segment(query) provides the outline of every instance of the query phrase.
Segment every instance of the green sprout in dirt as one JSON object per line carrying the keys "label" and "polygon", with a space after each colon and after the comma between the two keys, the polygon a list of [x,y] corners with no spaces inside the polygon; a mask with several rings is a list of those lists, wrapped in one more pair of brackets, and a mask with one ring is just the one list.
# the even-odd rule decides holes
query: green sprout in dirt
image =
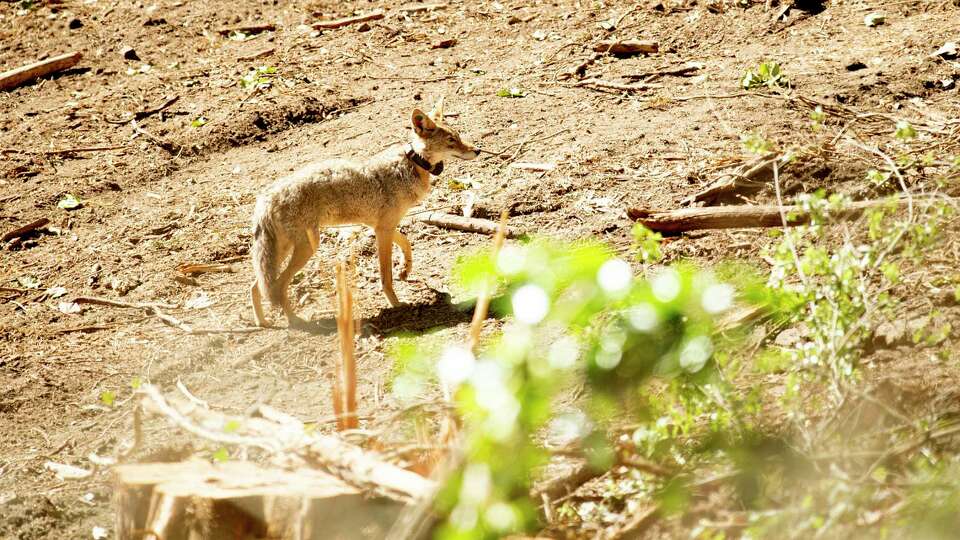
{"label": "green sprout in dirt", "polygon": [[744,89],[750,90],[762,87],[773,88],[788,88],[790,85],[788,80],[782,72],[781,66],[775,62],[763,62],[754,71],[747,71],[741,80],[741,84]]}
{"label": "green sprout in dirt", "polygon": [[[496,285],[502,293],[492,304],[493,311],[512,315],[512,322],[476,356],[463,347],[447,347],[437,363],[437,378],[450,390],[466,428],[464,463],[445,484],[438,500],[439,509],[447,518],[440,531],[439,538],[493,538],[537,528],[537,510],[529,498],[532,472],[547,462],[548,454],[533,438],[546,428],[565,442],[584,445],[596,466],[610,467],[613,451],[602,435],[604,425],[629,410],[643,416],[637,404],[653,401],[644,382],[656,379],[671,382],[675,390],[692,394],[675,398],[692,410],[704,411],[708,393],[719,384],[712,360],[716,346],[712,337],[712,318],[732,306],[733,288],[686,264],[663,268],[647,280],[636,277],[629,263],[601,244],[593,242],[566,243],[540,240],[522,246],[506,245],[494,261],[488,253],[460,259],[456,272],[461,286],[471,291]],[[553,417],[553,404],[559,388],[572,381],[585,381],[593,394],[584,409]],[[635,236],[642,260],[659,260],[658,236],[639,227]],[[660,431],[640,435],[646,446],[664,447],[661,442],[685,430],[667,420]],[[666,403],[646,408],[648,414],[681,416]]]}
{"label": "green sprout in dirt", "polygon": [[208,121],[207,117],[201,116],[196,117],[191,123],[191,127],[195,128],[199,128],[205,125]]}
{"label": "green sprout in dirt", "polygon": [[495,94],[499,97],[514,98],[521,98],[527,95],[526,91],[518,87],[512,87],[508,88],[502,88]]}
{"label": "green sprout in dirt", "polygon": [[252,68],[248,73],[241,77],[239,82],[241,87],[245,89],[265,89],[270,87],[273,79],[277,71],[275,67],[269,66],[261,66],[256,68]]}

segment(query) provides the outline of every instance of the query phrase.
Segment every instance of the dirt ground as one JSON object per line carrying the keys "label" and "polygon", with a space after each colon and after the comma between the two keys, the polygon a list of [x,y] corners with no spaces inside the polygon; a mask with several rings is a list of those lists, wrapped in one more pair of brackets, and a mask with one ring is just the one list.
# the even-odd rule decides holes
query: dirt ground
{"label": "dirt ground", "polygon": [[[791,99],[764,97],[740,89],[741,74],[769,58],[782,64],[796,93],[823,103],[914,118],[957,118],[960,64],[930,54],[958,37],[956,1],[803,2],[779,17],[783,5],[687,2],[453,1],[438,10],[405,14],[390,2],[210,2],[102,0],[25,2],[0,2],[0,71],[73,50],[84,54],[77,67],[0,95],[0,234],[42,217],[51,220],[45,229],[0,249],[0,536],[11,538],[89,538],[94,527],[113,528],[109,470],[92,462],[130,440],[131,382],[138,379],[171,391],[178,382],[219,410],[238,413],[261,401],[309,421],[330,414],[329,373],[337,347],[332,312],[332,260],[348,251],[350,243],[331,230],[294,289],[301,314],[319,323],[315,334],[277,328],[255,332],[191,335],[139,310],[84,304],[74,313],[70,300],[81,295],[169,305],[163,311],[196,328],[227,329],[249,327],[249,222],[256,195],[275,180],[311,160],[330,157],[361,158],[407,138],[410,111],[445,95],[448,120],[468,139],[495,153],[474,161],[449,163],[421,208],[457,212],[472,199],[476,216],[492,217],[509,208],[513,225],[529,233],[574,238],[593,235],[625,250],[631,241],[627,207],[673,208],[722,170],[747,158],[740,136],[756,130],[782,147],[835,136],[843,121],[820,135],[809,130],[810,107]],[[470,315],[448,277],[457,255],[489,243],[489,237],[414,222],[403,226],[415,250],[411,280],[396,287],[404,306],[392,310],[380,291],[370,236],[353,240],[358,252],[357,308],[363,320],[358,349],[361,414],[398,408],[388,389],[393,370],[387,353],[398,334],[433,329],[450,338],[463,338]],[[692,61],[700,67],[690,76],[641,77],[650,88],[632,92],[577,86],[562,74],[592,56],[591,43],[606,37],[657,40],[659,53],[626,57],[604,56],[586,68],[586,76],[629,84],[630,78]],[[862,197],[864,172],[872,166],[837,149],[784,175],[789,196],[821,187]],[[667,241],[667,259],[755,259],[768,238],[762,230],[695,233]],[[149,452],[167,457],[217,448],[191,447],[158,421],[147,426]],[[387,12],[382,20],[316,33],[309,23],[352,14],[354,10]],[[174,280],[178,264],[220,262],[232,272],[199,274],[193,283]],[[44,466],[49,460],[95,471],[84,480],[61,480]],[[252,88],[240,79],[258,66],[276,68],[265,88]],[[515,161],[556,162],[557,168],[544,173],[508,167]],[[273,23],[273,30],[236,35],[219,29]],[[885,25],[866,27],[863,17],[874,10],[886,14]],[[76,210],[57,207],[68,193],[83,202]],[[765,190],[750,196],[748,202],[770,202],[773,193]],[[499,97],[501,89],[519,89],[524,97]],[[117,396],[111,407],[102,400],[104,392]],[[68,148],[118,148],[60,153]]]}

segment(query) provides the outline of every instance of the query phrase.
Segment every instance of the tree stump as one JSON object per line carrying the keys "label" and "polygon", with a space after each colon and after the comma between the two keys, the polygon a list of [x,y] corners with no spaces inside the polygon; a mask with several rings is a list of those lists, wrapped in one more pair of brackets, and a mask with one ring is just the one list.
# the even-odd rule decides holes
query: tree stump
{"label": "tree stump", "polygon": [[330,539],[384,538],[404,505],[386,498],[371,498],[329,474],[309,469],[291,471],[265,468],[247,462],[230,462],[219,464],[191,461],[182,463],[155,463],[122,465],[115,468],[117,515],[116,530],[118,540],[139,540]]}

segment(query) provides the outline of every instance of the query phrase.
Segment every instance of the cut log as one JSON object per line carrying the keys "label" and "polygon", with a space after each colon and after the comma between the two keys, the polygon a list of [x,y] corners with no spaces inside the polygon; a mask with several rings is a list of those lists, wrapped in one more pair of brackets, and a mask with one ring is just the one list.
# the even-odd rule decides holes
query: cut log
{"label": "cut log", "polygon": [[74,52],[61,55],[7,71],[0,75],[0,90],[8,90],[29,82],[33,80],[53,73],[71,68],[79,62],[82,57],[81,52]]}
{"label": "cut log", "polygon": [[312,27],[317,30],[336,29],[349,25],[384,18],[384,12],[380,8],[367,14],[319,22],[313,24]]}
{"label": "cut log", "polygon": [[[780,207],[776,205],[766,205],[750,206],[740,205],[734,206],[688,208],[666,211],[658,211],[635,208],[627,209],[628,217],[657,232],[676,233],[695,230],[714,229],[773,227],[783,226]],[[846,219],[856,218],[868,209],[889,204],[890,200],[869,200],[852,203],[842,210],[830,215],[835,218]],[[791,226],[803,225],[809,222],[809,215],[799,206],[783,206],[782,211],[788,218],[786,225]],[[907,199],[898,199],[897,204],[902,206],[907,204]],[[949,199],[956,203],[958,199]]]}
{"label": "cut log", "polygon": [[405,506],[394,501],[368,497],[334,477],[317,471],[304,469],[292,471],[264,468],[247,462],[229,462],[215,465],[200,461],[121,465],[115,469],[116,530],[118,540],[193,538],[216,539],[239,538],[382,538]]}
{"label": "cut log", "polygon": [[[491,220],[476,218],[469,218],[461,216],[439,212],[429,212],[415,216],[416,220],[440,227],[456,230],[492,235],[496,234],[498,229],[498,223]],[[524,234],[509,226],[506,231],[507,238],[518,238]]]}
{"label": "cut log", "polygon": [[603,40],[593,45],[593,50],[597,52],[603,52],[618,55],[647,54],[657,53],[659,50],[659,45],[657,41],[649,40],[624,40],[620,41],[614,40]]}

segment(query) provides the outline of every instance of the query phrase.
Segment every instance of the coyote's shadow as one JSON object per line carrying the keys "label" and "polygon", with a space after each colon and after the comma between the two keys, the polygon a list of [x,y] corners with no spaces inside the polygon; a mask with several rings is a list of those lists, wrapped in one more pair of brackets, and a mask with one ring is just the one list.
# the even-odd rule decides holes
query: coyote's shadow
{"label": "coyote's shadow", "polygon": [[[421,332],[432,328],[453,326],[471,320],[475,305],[474,300],[457,304],[452,303],[450,294],[430,288],[426,288],[432,295],[432,300],[426,303],[410,304],[382,310],[378,315],[358,321],[361,335],[385,336],[401,332]],[[317,335],[326,335],[335,334],[337,330],[336,320],[332,316],[314,321],[307,321],[294,329]]]}

